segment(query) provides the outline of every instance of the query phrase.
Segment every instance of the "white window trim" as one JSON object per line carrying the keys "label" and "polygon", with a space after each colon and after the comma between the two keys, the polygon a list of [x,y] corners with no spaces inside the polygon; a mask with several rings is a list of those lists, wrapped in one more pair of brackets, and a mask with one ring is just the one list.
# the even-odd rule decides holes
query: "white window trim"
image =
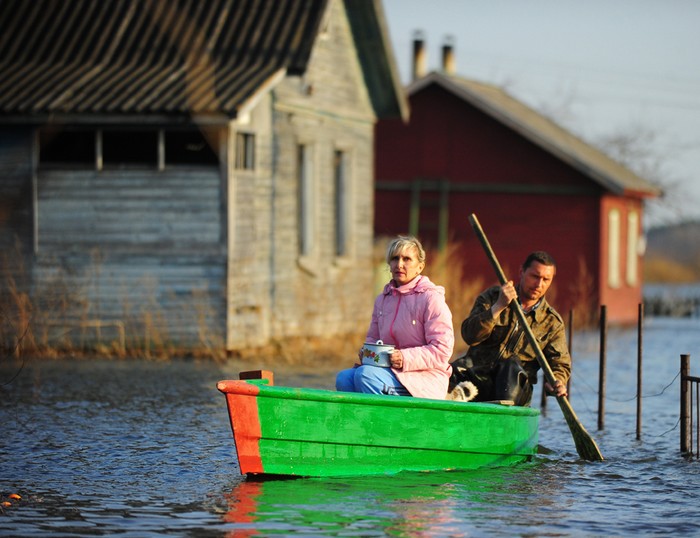
{"label": "white window trim", "polygon": [[630,286],[636,286],[638,283],[638,272],[639,232],[639,216],[638,212],[633,210],[628,213],[627,224],[627,252],[626,275],[626,283]]}
{"label": "white window trim", "polygon": [[[355,214],[354,207],[356,198],[355,194],[354,165],[353,153],[349,148],[338,147],[334,149],[333,158],[334,190],[336,215],[334,215],[335,221],[335,230],[334,243],[336,251],[335,263],[341,265],[354,259],[354,221]],[[338,182],[336,163],[337,156],[342,155],[342,179]],[[340,252],[338,240],[342,233],[344,248]],[[342,193],[336,192],[340,183],[343,189]]]}
{"label": "white window trim", "polygon": [[238,130],[235,135],[234,162],[234,169],[238,171],[251,172],[255,172],[257,165],[256,161],[257,151],[256,145],[257,143],[257,137],[255,133],[250,131],[244,131]]}
{"label": "white window trim", "polygon": [[296,145],[296,160],[298,184],[298,239],[299,243],[298,252],[298,262],[301,267],[308,272],[314,274],[318,272],[318,219],[319,209],[318,204],[317,185],[316,146],[312,143],[302,141]]}
{"label": "white window trim", "polygon": [[618,208],[613,208],[608,213],[608,287],[615,289],[620,288],[621,284],[621,277],[620,273],[621,265],[620,261],[621,251],[621,239],[620,212]]}

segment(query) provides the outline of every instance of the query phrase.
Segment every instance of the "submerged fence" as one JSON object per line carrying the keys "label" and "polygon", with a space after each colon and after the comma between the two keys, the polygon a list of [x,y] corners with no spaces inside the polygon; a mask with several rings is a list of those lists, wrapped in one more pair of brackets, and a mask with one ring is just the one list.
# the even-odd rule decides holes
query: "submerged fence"
{"label": "submerged fence", "polygon": [[[686,458],[700,459],[700,377],[690,376],[690,355],[681,354],[680,385],[680,451]],[[606,375],[607,351],[606,353],[607,327],[606,305],[602,305],[600,315],[600,356],[598,398],[598,430],[604,430]],[[637,419],[636,436],[637,440],[641,439],[642,395],[643,322],[645,314],[645,304],[639,304],[637,330],[638,334],[637,343]],[[569,314],[569,328],[568,341],[570,350],[573,354],[573,310]],[[543,382],[541,400],[541,411],[546,413],[546,395]]]}
{"label": "submerged fence", "polygon": [[[700,456],[700,378],[696,377],[690,376],[690,355],[681,355],[681,361],[680,406],[680,452],[690,458],[694,457],[697,460]],[[695,452],[693,452],[693,425],[695,425]]]}

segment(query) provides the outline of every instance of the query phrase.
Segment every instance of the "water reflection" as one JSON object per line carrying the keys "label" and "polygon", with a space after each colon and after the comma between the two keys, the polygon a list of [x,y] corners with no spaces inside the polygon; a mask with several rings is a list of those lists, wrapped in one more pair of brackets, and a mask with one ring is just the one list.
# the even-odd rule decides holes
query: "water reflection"
{"label": "water reflection", "polygon": [[[327,536],[601,536],[700,535],[700,522],[696,519],[700,464],[683,460],[678,451],[678,354],[700,350],[700,320],[663,322],[652,320],[645,335],[644,421],[641,441],[635,440],[636,336],[633,332],[610,332],[606,429],[596,432],[598,346],[594,334],[590,346],[583,335],[577,335],[572,405],[605,454],[605,463],[580,463],[569,430],[553,401],[540,424],[540,442],[551,451],[514,467],[450,473],[406,473],[385,477],[254,482],[240,478],[223,396],[215,388],[217,380],[236,378],[240,370],[274,366],[278,385],[332,387],[334,372],[275,365],[186,361],[28,361],[21,375],[5,386],[18,370],[10,359],[0,362],[0,495],[19,494],[23,499],[0,511],[0,536],[79,536],[116,535],[125,537],[286,535]],[[692,375],[700,373],[697,360],[693,355]]]}
{"label": "water reflection", "polygon": [[[466,472],[404,473],[387,477],[271,480],[260,481],[242,480],[226,495],[228,510],[222,519],[232,525],[231,536],[250,535],[297,531],[322,532],[331,535],[373,535],[422,536],[466,535],[472,526],[484,529],[505,524],[518,526],[519,514],[526,510],[532,495],[547,490],[554,494],[557,485],[546,478],[533,483],[532,473],[543,467],[540,461],[507,468],[487,469]],[[502,507],[506,502],[512,514],[505,513]],[[546,499],[540,510],[548,510]]]}

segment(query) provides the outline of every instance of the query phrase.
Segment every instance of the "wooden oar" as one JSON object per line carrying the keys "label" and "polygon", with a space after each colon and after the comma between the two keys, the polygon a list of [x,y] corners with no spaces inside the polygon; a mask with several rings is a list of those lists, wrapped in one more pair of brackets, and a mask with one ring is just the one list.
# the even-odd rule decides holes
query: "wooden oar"
{"label": "wooden oar", "polygon": [[[595,441],[585,429],[578,419],[566,396],[556,396],[557,400],[572,434],[578,454],[583,459],[589,461],[603,461],[603,457]],[[553,388],[557,381],[527,321],[518,301],[512,300],[509,305],[511,309],[518,318],[520,323],[524,329],[528,340],[535,351],[537,360],[544,374],[546,380]],[[508,281],[494,253],[476,216],[471,213],[469,220],[489,259],[502,286]]]}

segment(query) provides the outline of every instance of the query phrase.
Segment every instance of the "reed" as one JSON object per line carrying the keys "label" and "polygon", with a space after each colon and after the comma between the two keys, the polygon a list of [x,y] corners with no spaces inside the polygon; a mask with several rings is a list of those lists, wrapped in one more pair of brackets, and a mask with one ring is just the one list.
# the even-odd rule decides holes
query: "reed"
{"label": "reed", "polygon": [[[0,258],[0,350],[5,354],[46,357],[81,356],[131,357],[160,360],[175,356],[186,356],[224,360],[232,354],[226,352],[223,337],[212,331],[210,320],[216,315],[207,304],[205,291],[194,291],[189,298],[183,298],[180,316],[190,316],[186,319],[169,319],[173,315],[164,312],[156,299],[157,281],[139,283],[148,299],[146,306],[130,304],[128,290],[123,289],[120,320],[99,320],[100,306],[97,288],[104,257],[93,251],[90,273],[94,277],[81,287],[56,264],[55,268],[31,294],[20,252],[4,252]],[[374,297],[391,278],[384,258],[387,239],[378,237],[370,257],[374,268],[374,292],[350,297],[336,296],[336,286],[319,286],[315,280],[296,297],[300,310],[300,319],[313,322],[318,313],[318,304],[333,302],[338,305],[338,318],[312,324],[315,328],[307,334],[276,340],[262,346],[251,346],[234,354],[238,357],[280,361],[292,364],[312,363],[320,359],[338,363],[354,361],[367,329]],[[453,315],[456,356],[467,349],[460,336],[461,321],[468,315],[477,296],[485,286],[483,279],[468,275],[460,243],[451,242],[442,250],[428,250],[425,273],[433,282],[445,288],[446,301]],[[592,277],[582,262],[576,289],[565,291],[576,297],[575,321],[578,327],[596,322],[597,310],[591,304]],[[171,325],[182,325],[185,320],[197,327],[197,341],[187,344],[177,342],[171,335]],[[366,312],[365,319],[358,324],[355,317],[342,314],[359,310]],[[553,287],[551,297],[557,293]]]}
{"label": "reed", "polygon": [[88,294],[87,289],[99,280],[101,257],[92,253],[92,266],[85,272],[93,276],[80,286],[56,264],[56,269],[45,274],[41,285],[30,286],[21,251],[17,248],[10,252],[2,252],[0,258],[0,356],[18,356],[44,358],[71,357],[94,357],[163,359],[176,356],[211,357],[217,359],[225,358],[223,342],[217,342],[206,323],[211,314],[202,307],[203,302],[196,292],[192,293],[190,305],[185,298],[181,310],[191,316],[199,326],[199,341],[192,344],[181,344],[172,340],[168,335],[169,320],[159,307],[154,297],[148,301],[148,308],[135,309],[128,303],[128,293],[123,293],[123,311],[120,319],[103,319],[100,315],[99,293]]}
{"label": "reed", "polygon": [[471,278],[466,275],[462,252],[463,248],[459,243],[451,242],[443,249],[427,251],[427,261],[425,273],[435,284],[443,286],[445,290],[446,302],[452,313],[455,338],[455,347],[454,354],[458,355],[466,351],[467,347],[461,337],[461,323],[469,314],[478,295],[483,289],[485,285],[483,277]]}
{"label": "reed", "polygon": [[689,283],[700,282],[700,259],[693,263],[684,263],[659,255],[655,255],[646,259],[644,265],[644,278],[646,282],[653,283],[682,284]]}
{"label": "reed", "polygon": [[[589,329],[597,326],[599,309],[597,305],[593,273],[588,268],[583,255],[578,259],[578,274],[567,291],[571,300],[571,308],[574,313],[574,328],[581,329]],[[556,295],[552,295],[548,291],[547,298],[551,304],[556,304],[555,299]],[[568,312],[560,312],[564,319],[568,319]],[[556,285],[556,277],[554,283],[552,287]]]}

